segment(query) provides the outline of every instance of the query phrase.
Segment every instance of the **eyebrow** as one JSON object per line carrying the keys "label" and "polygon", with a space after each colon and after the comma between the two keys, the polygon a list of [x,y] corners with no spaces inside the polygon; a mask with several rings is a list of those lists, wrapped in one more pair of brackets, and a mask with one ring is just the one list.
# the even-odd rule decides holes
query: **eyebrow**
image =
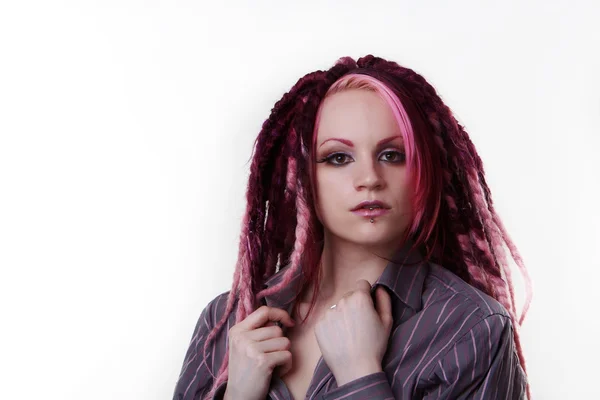
{"label": "eyebrow", "polygon": [[[352,141],[346,139],[338,138],[330,138],[326,140],[319,146],[319,148],[324,144],[327,142],[332,140],[340,142],[350,147],[354,147],[354,145]],[[396,135],[380,140],[377,144],[377,146],[390,142],[397,138],[402,138],[402,136],[400,135]]]}

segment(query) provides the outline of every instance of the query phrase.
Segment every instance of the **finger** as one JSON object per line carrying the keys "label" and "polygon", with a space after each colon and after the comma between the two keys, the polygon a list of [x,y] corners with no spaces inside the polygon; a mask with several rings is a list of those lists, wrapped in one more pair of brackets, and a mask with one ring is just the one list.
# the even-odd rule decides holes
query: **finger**
{"label": "finger", "polygon": [[356,283],[357,292],[358,291],[363,292],[371,300],[371,304],[374,306],[373,302],[373,298],[371,296],[371,290],[372,286],[371,285],[367,280],[363,279],[359,279]]}
{"label": "finger", "polygon": [[283,336],[283,331],[281,327],[275,326],[267,326],[269,327],[264,327],[253,330],[246,333],[248,339],[257,342],[265,340]]}
{"label": "finger", "polygon": [[278,351],[267,353],[265,353],[267,365],[273,370],[279,366],[283,366],[289,370],[290,367],[291,369],[292,355],[288,349],[283,351]]}
{"label": "finger", "polygon": [[364,292],[370,296],[371,285],[368,281],[363,279],[360,279],[356,281],[356,289]]}
{"label": "finger", "polygon": [[268,326],[266,327],[273,326],[277,326],[281,328],[283,327],[283,324],[281,322],[277,321],[267,321],[267,323],[263,326]]}
{"label": "finger", "polygon": [[277,373],[280,377],[285,375],[291,370],[293,366],[293,361],[291,356],[289,359],[282,364],[277,367]]}
{"label": "finger", "polygon": [[278,338],[273,338],[259,342],[254,345],[256,349],[262,353],[268,353],[272,352],[279,351],[289,350],[291,342],[287,337],[276,337]]}
{"label": "finger", "polygon": [[273,307],[262,306],[256,310],[240,323],[240,328],[247,330],[253,330],[257,328],[262,327],[269,321],[278,321],[289,327],[294,326],[295,324],[291,317],[285,310]]}
{"label": "finger", "polygon": [[392,305],[391,298],[389,294],[383,286],[378,286],[376,290],[376,309],[378,313],[381,320],[387,328],[391,328],[393,319],[392,314]]}

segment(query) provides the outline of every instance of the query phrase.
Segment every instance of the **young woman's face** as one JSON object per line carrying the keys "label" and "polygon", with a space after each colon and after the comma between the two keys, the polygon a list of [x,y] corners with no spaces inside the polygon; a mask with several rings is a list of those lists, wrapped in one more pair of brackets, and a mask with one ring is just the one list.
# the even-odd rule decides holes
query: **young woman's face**
{"label": "young woman's face", "polygon": [[[365,245],[380,245],[397,242],[408,226],[412,212],[410,200],[413,192],[406,166],[406,159],[402,135],[389,107],[379,95],[372,91],[354,89],[337,93],[324,99],[316,139],[316,190],[318,195],[317,212],[326,233],[347,241]],[[353,210],[364,201],[380,201],[383,208]]]}

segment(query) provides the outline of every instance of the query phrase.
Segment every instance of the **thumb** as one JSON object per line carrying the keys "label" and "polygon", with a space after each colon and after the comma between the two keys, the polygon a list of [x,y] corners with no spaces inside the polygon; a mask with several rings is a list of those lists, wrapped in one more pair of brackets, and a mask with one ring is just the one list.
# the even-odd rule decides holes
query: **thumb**
{"label": "thumb", "polygon": [[378,286],[376,290],[376,309],[379,316],[385,328],[390,332],[393,323],[392,310],[392,306],[391,297],[383,286]]}

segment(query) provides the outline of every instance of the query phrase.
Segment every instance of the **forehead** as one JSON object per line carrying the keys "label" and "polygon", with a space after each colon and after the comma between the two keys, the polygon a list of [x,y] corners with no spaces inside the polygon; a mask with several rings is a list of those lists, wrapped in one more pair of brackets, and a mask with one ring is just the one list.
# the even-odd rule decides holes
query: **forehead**
{"label": "forehead", "polygon": [[326,98],[323,103],[317,129],[317,142],[319,143],[331,137],[343,137],[355,140],[362,138],[379,138],[399,133],[399,129],[389,105],[375,92],[359,89],[354,89],[337,93]]}

